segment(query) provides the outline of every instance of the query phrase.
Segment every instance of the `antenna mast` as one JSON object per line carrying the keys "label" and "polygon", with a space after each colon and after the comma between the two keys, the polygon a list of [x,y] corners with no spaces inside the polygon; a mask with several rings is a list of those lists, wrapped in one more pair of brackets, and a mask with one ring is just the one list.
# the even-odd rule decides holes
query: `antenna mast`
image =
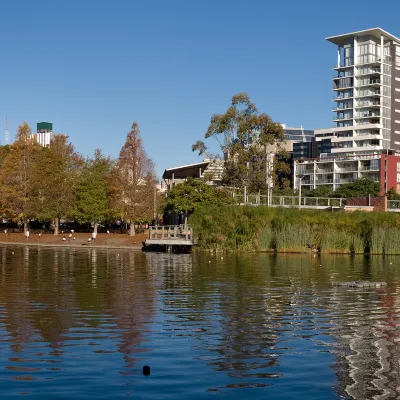
{"label": "antenna mast", "polygon": [[8,123],[8,118],[6,115],[6,120],[5,135],[5,144],[8,145],[9,143],[9,138]]}

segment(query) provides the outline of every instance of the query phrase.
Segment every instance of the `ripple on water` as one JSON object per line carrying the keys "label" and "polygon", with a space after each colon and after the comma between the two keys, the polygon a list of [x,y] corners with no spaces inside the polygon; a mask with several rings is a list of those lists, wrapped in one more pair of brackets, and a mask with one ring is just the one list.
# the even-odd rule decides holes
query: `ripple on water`
{"label": "ripple on water", "polygon": [[[227,256],[222,259],[200,255],[175,255],[92,249],[13,249],[0,247],[2,266],[0,274],[0,395],[4,398],[23,396],[40,399],[101,398],[203,399],[220,393],[238,399],[247,398],[291,399],[374,398],[396,399],[400,380],[397,373],[400,354],[399,304],[400,272],[392,267],[389,274],[383,258],[343,257],[327,257],[322,260],[325,269],[316,268],[308,256],[273,256],[269,255]],[[388,281],[385,289],[344,289],[332,287],[332,281],[359,279]],[[142,376],[143,365],[151,366],[151,376]]]}

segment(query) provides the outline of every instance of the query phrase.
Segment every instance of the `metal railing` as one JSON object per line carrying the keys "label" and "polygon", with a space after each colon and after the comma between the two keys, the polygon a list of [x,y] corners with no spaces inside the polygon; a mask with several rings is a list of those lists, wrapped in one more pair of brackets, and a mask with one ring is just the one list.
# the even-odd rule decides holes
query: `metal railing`
{"label": "metal railing", "polygon": [[[299,198],[298,196],[278,196],[272,195],[270,199],[270,207],[301,207],[305,208],[309,207],[313,208],[314,207],[344,207],[347,199],[339,198],[317,197],[303,197]],[[264,195],[246,195],[246,199],[244,195],[236,195],[235,198],[236,203],[241,205],[245,204],[250,205],[268,205],[268,196]]]}
{"label": "metal railing", "polygon": [[400,200],[388,200],[387,208],[390,209],[400,209]]}
{"label": "metal railing", "polygon": [[183,224],[181,225],[177,225],[155,226],[150,226],[148,232],[148,238],[157,240],[170,239],[176,239],[176,240],[180,239],[193,240],[193,228],[188,225]]}

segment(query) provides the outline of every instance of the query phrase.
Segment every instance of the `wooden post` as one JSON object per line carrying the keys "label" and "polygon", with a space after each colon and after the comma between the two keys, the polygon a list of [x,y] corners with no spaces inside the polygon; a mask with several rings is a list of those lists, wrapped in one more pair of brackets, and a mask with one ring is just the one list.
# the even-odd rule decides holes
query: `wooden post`
{"label": "wooden post", "polygon": [[148,236],[150,240],[152,237],[152,227],[149,227],[149,235]]}
{"label": "wooden post", "polygon": [[162,232],[161,239],[164,239],[164,225],[162,228]]}

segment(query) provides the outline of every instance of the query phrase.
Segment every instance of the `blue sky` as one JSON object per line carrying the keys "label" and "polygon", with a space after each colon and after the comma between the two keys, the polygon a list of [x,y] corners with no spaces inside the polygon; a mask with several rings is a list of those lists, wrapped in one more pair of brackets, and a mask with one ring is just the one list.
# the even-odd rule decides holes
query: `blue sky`
{"label": "blue sky", "polygon": [[[355,0],[342,3],[311,0],[294,1],[242,0],[148,0],[144,1],[128,0],[14,0],[1,3],[0,40],[2,44],[2,61],[0,65],[0,131],[7,115],[11,140],[20,122],[26,120],[34,130],[38,121],[52,121],[56,132],[68,134],[78,151],[85,155],[90,154],[98,147],[111,156],[117,156],[132,122],[138,120],[148,155],[153,159],[159,177],[165,168],[202,161],[190,148],[195,141],[203,138],[212,114],[224,112],[233,94],[247,91],[260,110],[270,115],[273,120],[311,129],[331,126],[332,68],[336,59],[336,47],[323,39],[329,36],[378,26],[400,37],[399,1],[386,1],[384,6],[371,6],[368,2]],[[0,134],[0,142],[4,144],[4,134]]]}

